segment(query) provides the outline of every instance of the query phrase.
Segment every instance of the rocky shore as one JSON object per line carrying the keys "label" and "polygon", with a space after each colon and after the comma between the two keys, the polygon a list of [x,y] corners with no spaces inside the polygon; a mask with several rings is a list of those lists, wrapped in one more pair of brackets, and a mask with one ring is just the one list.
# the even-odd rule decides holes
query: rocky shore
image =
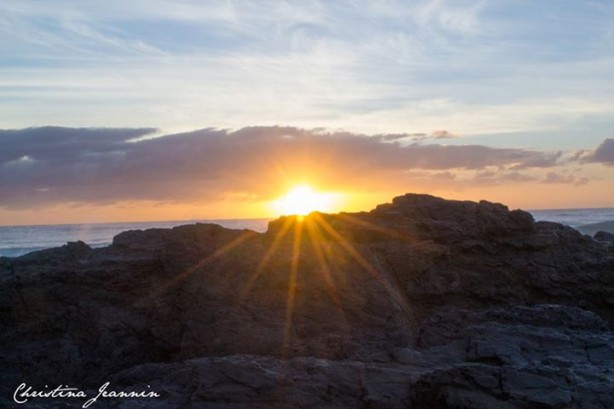
{"label": "rocky shore", "polygon": [[595,240],[559,223],[535,222],[529,213],[488,202],[450,201],[426,195],[407,194],[369,212],[346,214],[313,214],[302,219],[287,216],[270,223],[267,233],[226,229],[209,223],[121,233],[108,248],[92,249],[81,241],[15,258],[0,258],[0,407],[54,408],[83,406],[84,398],[32,398],[24,406],[13,402],[14,391],[22,382],[41,389],[67,385],[83,389],[90,396],[107,381],[118,391],[156,390],[159,398],[100,398],[91,408],[537,408],[614,408],[614,246],[607,240]]}

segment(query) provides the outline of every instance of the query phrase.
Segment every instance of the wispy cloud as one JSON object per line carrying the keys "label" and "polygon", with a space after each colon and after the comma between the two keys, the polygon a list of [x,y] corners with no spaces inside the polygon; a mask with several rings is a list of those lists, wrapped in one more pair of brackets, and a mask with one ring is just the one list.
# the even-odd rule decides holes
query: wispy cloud
{"label": "wispy cloud", "polygon": [[454,138],[458,137],[458,135],[454,133],[447,130],[443,130],[439,129],[432,132],[431,136],[436,139],[447,139]]}
{"label": "wispy cloud", "polygon": [[412,7],[410,15],[423,27],[435,28],[444,30],[456,35],[461,34],[476,34],[481,26],[479,14],[486,2],[484,1],[477,1],[453,2],[440,0],[420,1]]}
{"label": "wispy cloud", "polygon": [[[89,2],[62,0],[53,3],[28,0],[8,0],[0,3],[0,119],[5,126],[22,127],[40,124],[123,126],[153,125],[170,131],[215,125],[237,129],[247,123],[265,125],[286,124],[309,128],[319,126],[371,133],[428,133],[445,128],[465,137],[511,132],[520,133],[559,131],[582,126],[595,142],[612,117],[610,73],[614,70],[613,48],[605,46],[614,13],[614,8],[605,3],[597,10],[584,3],[549,6],[536,2],[453,1],[285,2],[224,1],[220,2],[173,1]],[[575,23],[573,34],[568,30],[570,20]]]}

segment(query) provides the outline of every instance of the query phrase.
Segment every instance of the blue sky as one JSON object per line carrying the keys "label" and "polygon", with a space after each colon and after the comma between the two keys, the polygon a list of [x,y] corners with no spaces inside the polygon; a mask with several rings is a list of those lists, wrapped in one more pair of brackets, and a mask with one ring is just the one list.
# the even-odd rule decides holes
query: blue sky
{"label": "blue sky", "polygon": [[170,132],[210,127],[237,129],[250,125],[286,125],[310,128],[322,127],[368,133],[448,131],[462,137],[445,143],[477,143],[491,145],[559,149],[593,148],[611,134],[614,113],[614,2],[607,0],[556,0],[535,1],[509,0],[460,1],[272,1],[48,1],[4,0],[0,5],[0,129],[47,125],[123,127],[154,127]]}

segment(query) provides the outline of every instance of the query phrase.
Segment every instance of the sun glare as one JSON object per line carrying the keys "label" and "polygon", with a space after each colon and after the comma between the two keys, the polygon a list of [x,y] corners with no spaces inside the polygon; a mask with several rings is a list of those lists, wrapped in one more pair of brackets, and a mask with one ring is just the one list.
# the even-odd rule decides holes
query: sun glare
{"label": "sun glare", "polygon": [[315,192],[309,185],[299,185],[294,187],[284,196],[272,202],[272,206],[276,213],[282,215],[294,215],[303,216],[315,211],[330,212],[335,204],[335,194]]}

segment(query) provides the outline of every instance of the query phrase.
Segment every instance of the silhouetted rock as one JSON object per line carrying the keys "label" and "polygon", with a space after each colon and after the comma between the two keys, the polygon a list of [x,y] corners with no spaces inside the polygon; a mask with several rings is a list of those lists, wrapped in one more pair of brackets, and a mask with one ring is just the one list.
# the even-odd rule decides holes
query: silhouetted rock
{"label": "silhouetted rock", "polygon": [[614,244],[614,234],[608,232],[602,231],[597,231],[599,232],[595,233],[594,238],[595,240],[609,243]]}
{"label": "silhouetted rock", "polygon": [[[291,407],[464,408],[491,407],[613,407],[614,339],[609,327],[614,323],[614,250],[568,227],[548,222],[534,222],[529,213],[488,202],[449,201],[431,196],[407,194],[369,212],[332,215],[315,213],[301,220],[289,216],[271,222],[266,233],[225,229],[212,223],[120,233],[108,248],[93,249],[80,242],[15,258],[0,258],[0,393],[6,403],[21,381],[34,385],[61,384],[95,389],[107,381],[126,389],[150,386],[163,395],[154,401],[107,400],[96,403],[96,407],[190,407],[194,408]],[[39,407],[51,407],[59,401],[34,400]]]}

